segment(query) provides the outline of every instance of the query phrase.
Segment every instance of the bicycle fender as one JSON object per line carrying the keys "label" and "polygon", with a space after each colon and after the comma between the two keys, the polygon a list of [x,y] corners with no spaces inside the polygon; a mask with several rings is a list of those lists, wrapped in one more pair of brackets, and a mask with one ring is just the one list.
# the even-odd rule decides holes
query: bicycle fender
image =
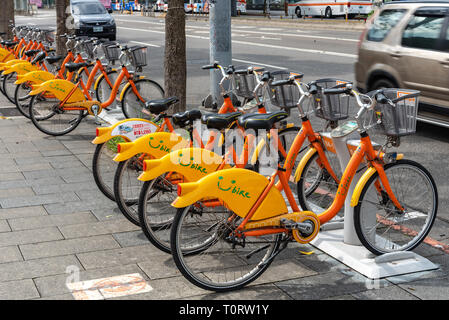
{"label": "bicycle fender", "polygon": [[44,82],[54,79],[55,77],[54,75],[46,71],[38,70],[40,71],[33,71],[23,75],[18,75],[17,80],[15,83],[17,85],[27,82],[29,82],[33,84],[41,84]]}
{"label": "bicycle fender", "polygon": [[[176,208],[182,208],[190,205],[201,199],[208,198],[219,198],[228,208],[241,217],[245,217],[254,205],[269,183],[268,179],[256,172],[250,170],[237,168],[230,169],[220,170],[209,174],[195,182],[180,183],[178,188],[179,196],[173,201],[172,206]],[[269,218],[284,213],[288,211],[285,201],[278,189],[273,186],[255,212],[251,220],[259,220]]]}
{"label": "bicycle fender", "polygon": [[159,128],[159,126],[153,122],[149,120],[136,118],[131,118],[122,120],[109,127],[98,127],[96,130],[96,138],[91,142],[94,144],[102,144],[115,137],[121,137],[128,141],[134,141],[138,138],[146,134],[152,133],[156,132]]}
{"label": "bicycle fender", "polygon": [[11,54],[11,52],[5,49],[1,48],[0,49],[0,61],[5,62],[7,62],[11,60],[15,59],[14,54]]}
{"label": "bicycle fender", "polygon": [[30,63],[19,63],[15,64],[11,67],[3,72],[4,75],[10,74],[15,72],[18,75],[22,75],[35,71],[40,70],[37,66],[33,65]]}
{"label": "bicycle fender", "polygon": [[53,79],[55,80],[50,80],[43,83],[39,85],[35,85],[33,91],[30,92],[29,95],[36,95],[42,92],[49,92],[53,94],[57,99],[61,101],[65,100],[68,95],[73,91],[73,92],[69,98],[66,102],[71,103],[77,102],[86,101],[86,98],[83,93],[76,85],[69,81],[61,79]]}
{"label": "bicycle fender", "polygon": [[[131,86],[131,84],[129,81],[123,88],[120,94],[120,101],[123,101],[124,96],[125,92],[127,89],[127,88]],[[139,79],[144,79],[145,77],[143,76],[141,76],[137,79],[141,80]]]}
{"label": "bicycle fender", "polygon": [[350,202],[351,207],[353,207],[357,206],[362,191],[367,182],[371,177],[372,175],[376,173],[376,169],[373,167],[369,167],[363,174],[358,181],[353,192],[351,199],[351,204]]}
{"label": "bicycle fender", "polygon": [[3,74],[7,74],[12,72],[4,73],[6,72],[10,69],[16,65],[21,64],[27,64],[31,65],[31,63],[27,61],[22,60],[15,62],[6,64],[0,68],[3,72]]}
{"label": "bicycle fender", "polygon": [[26,62],[27,62],[27,61],[19,59],[13,59],[7,62],[4,62],[0,63],[0,71],[4,70],[17,63]]}
{"label": "bicycle fender", "polygon": [[190,142],[175,133],[163,132],[156,132],[148,134],[136,139],[135,141],[127,143],[120,143],[118,144],[120,152],[115,157],[113,160],[119,162],[126,160],[140,153],[144,153],[158,159],[164,156],[168,153],[174,150],[188,147]]}
{"label": "bicycle fender", "polygon": [[[143,181],[148,181],[156,178],[167,172],[175,172],[181,174],[188,182],[197,181],[206,175],[213,172],[217,171],[220,165],[224,161],[223,157],[211,151],[201,148],[184,148],[172,152],[159,159],[145,160],[145,166],[146,170],[137,179]],[[223,168],[231,168],[228,164]]]}
{"label": "bicycle fender", "polygon": [[295,183],[297,183],[298,182],[307,163],[311,158],[317,151],[315,148],[311,147],[301,159],[295,172],[294,179]]}

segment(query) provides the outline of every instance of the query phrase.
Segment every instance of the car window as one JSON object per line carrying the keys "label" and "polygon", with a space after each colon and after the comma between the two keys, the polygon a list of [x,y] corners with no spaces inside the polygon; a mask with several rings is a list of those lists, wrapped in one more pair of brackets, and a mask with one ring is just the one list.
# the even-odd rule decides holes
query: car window
{"label": "car window", "polygon": [[415,16],[410,20],[403,33],[402,40],[402,45],[408,47],[432,50],[436,50],[439,49],[439,41],[445,17],[439,16],[424,16]]}
{"label": "car window", "polygon": [[388,9],[381,12],[369,30],[367,34],[367,41],[374,41],[378,42],[383,41],[390,31],[401,19],[404,15],[406,11],[405,9]]}
{"label": "car window", "polygon": [[106,14],[107,12],[104,6],[100,3],[80,3],[73,6],[73,14],[78,15],[83,15],[102,14]]}

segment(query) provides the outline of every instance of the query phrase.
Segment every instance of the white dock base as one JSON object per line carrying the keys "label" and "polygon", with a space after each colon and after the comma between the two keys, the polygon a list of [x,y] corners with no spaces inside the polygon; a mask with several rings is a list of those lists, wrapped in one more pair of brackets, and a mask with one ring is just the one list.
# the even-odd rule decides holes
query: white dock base
{"label": "white dock base", "polygon": [[344,236],[344,229],[334,229],[326,231],[320,231],[316,239],[311,242],[311,244],[356,271],[370,279],[379,279],[394,276],[418,272],[438,269],[437,265],[411,251],[386,254],[380,256],[376,256],[370,252],[365,247],[358,245],[348,245],[343,242]]}

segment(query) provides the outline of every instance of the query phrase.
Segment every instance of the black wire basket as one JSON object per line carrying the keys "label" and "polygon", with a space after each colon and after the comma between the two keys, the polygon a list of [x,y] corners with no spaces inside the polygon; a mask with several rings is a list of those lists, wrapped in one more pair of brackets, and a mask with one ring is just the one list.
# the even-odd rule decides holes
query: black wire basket
{"label": "black wire basket", "polygon": [[84,53],[87,54],[88,58],[90,59],[94,59],[94,45],[92,41],[84,41],[83,43]]}
{"label": "black wire basket", "polygon": [[392,88],[388,88],[369,92],[367,95],[373,96],[380,91],[392,102],[390,103],[383,103],[377,102],[373,110],[368,113],[368,127],[371,127],[378,133],[384,134],[388,136],[397,137],[414,134],[416,131],[417,116],[420,92],[415,90]]}
{"label": "black wire basket", "polygon": [[141,68],[148,65],[148,47],[142,46],[138,46],[136,47],[132,47],[130,50],[130,61],[133,67],[137,68]]}
{"label": "black wire basket", "polygon": [[240,70],[236,70],[233,77],[235,94],[240,97],[248,99],[254,98],[254,90],[257,85],[257,80],[255,75],[251,72],[246,69],[242,69]]}
{"label": "black wire basket", "polygon": [[295,84],[288,84],[276,86],[272,86],[271,83],[275,81],[282,80],[288,80],[292,73],[282,70],[280,71],[269,72],[273,78],[269,83],[268,86],[270,101],[272,105],[281,108],[285,109],[289,109],[297,106],[298,101],[300,97],[300,92]]}
{"label": "black wire basket", "polygon": [[345,94],[338,94],[326,95],[322,93],[323,89],[337,88],[345,86],[347,84],[353,84],[350,81],[332,78],[326,78],[314,81],[310,84],[315,84],[317,87],[317,93],[313,95],[312,100],[312,104],[315,113],[317,117],[330,121],[336,121],[345,119],[348,117],[350,98],[350,96]]}
{"label": "black wire basket", "polygon": [[106,44],[102,44],[104,55],[105,53],[105,58],[109,61],[115,61],[119,59],[121,52],[121,48],[114,44],[113,45],[105,43]]}

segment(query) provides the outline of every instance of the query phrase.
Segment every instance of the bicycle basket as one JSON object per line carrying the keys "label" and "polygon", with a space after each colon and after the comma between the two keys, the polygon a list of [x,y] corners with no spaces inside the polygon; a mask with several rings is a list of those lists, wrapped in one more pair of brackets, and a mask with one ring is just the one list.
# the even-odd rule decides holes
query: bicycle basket
{"label": "bicycle basket", "polygon": [[297,106],[298,101],[300,97],[299,90],[295,84],[288,84],[277,86],[272,86],[271,83],[275,81],[282,80],[286,80],[290,77],[291,73],[287,71],[275,71],[270,73],[273,78],[269,83],[268,87],[271,104],[280,108],[289,109]]}
{"label": "bicycle basket", "polygon": [[312,100],[312,105],[314,109],[316,116],[323,119],[330,121],[334,121],[346,119],[348,117],[350,97],[349,95],[342,94],[328,95],[324,95],[322,92],[323,89],[336,88],[345,84],[352,83],[352,82],[344,80],[331,78],[324,79],[320,79],[311,83],[317,85],[317,93],[313,95]]}
{"label": "bicycle basket", "polygon": [[[390,136],[404,136],[412,134],[416,132],[417,115],[420,92],[415,90],[391,88],[386,89],[382,89],[381,92],[389,99],[393,102],[393,104],[385,103],[385,104],[377,102],[374,110],[371,110],[369,117],[371,124],[378,124],[373,127],[375,131]],[[373,96],[378,90],[367,93],[369,96]]]}
{"label": "bicycle basket", "polygon": [[[234,84],[235,94],[240,97],[250,99],[254,98],[254,90],[257,84],[255,76],[251,71],[251,73],[246,69],[239,69],[234,72],[233,80]],[[262,94],[258,93],[259,97]]]}
{"label": "bicycle basket", "polygon": [[131,64],[136,68],[143,67],[148,65],[148,47],[138,46],[130,49],[130,56]]}
{"label": "bicycle basket", "polygon": [[103,50],[104,53],[107,60],[112,62],[118,60],[120,56],[121,50],[117,45],[113,45],[106,43],[107,44],[102,44]]}
{"label": "bicycle basket", "polygon": [[84,51],[88,56],[89,59],[93,59],[94,57],[94,46],[92,41],[84,41],[83,44]]}

